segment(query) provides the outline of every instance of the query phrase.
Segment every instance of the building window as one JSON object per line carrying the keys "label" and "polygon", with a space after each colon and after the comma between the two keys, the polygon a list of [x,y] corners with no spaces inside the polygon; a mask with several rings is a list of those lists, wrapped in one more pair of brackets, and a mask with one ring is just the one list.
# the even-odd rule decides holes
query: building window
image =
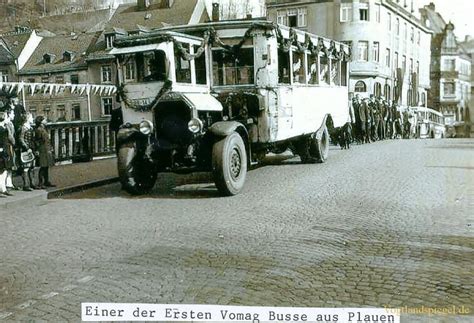
{"label": "building window", "polygon": [[35,83],[36,81],[36,79],[34,78],[28,78],[27,81],[29,83]]}
{"label": "building window", "polygon": [[55,77],[55,82],[61,84],[65,83],[64,82],[64,77],[63,75],[59,75]]}
{"label": "building window", "polygon": [[358,60],[364,61],[368,61],[368,41],[359,41],[358,44]]}
{"label": "building window", "polygon": [[402,58],[402,68],[405,73],[406,70],[406,66],[407,68],[406,63],[407,65],[406,59],[406,55],[403,55]]}
{"label": "building window", "polygon": [[286,10],[277,10],[277,23],[285,25],[291,27],[307,27],[307,7],[301,7],[299,8],[290,8]]}
{"label": "building window", "polygon": [[453,82],[445,82],[443,87],[444,89],[444,95],[447,96],[453,96],[455,93],[455,83]]}
{"label": "building window", "polygon": [[49,76],[42,76],[41,79],[41,83],[49,83]]}
{"label": "building window", "polygon": [[102,98],[102,115],[105,116],[111,115],[111,113],[113,106],[113,101],[111,97],[106,97],[108,98]]}
{"label": "building window", "polygon": [[425,106],[426,102],[426,94],[423,92],[421,95],[421,102],[422,106]]}
{"label": "building window", "polygon": [[360,21],[367,21],[369,20],[368,13],[368,8],[359,8],[359,17]]}
{"label": "building window", "polygon": [[455,71],[455,59],[447,59],[445,60],[444,61],[444,71]]}
{"label": "building window", "polygon": [[63,105],[59,105],[56,107],[56,111],[57,115],[56,121],[66,121],[66,115],[65,106]]}
{"label": "building window", "polygon": [[297,9],[288,9],[287,14],[288,18],[288,26],[291,27],[297,27],[298,25],[298,20],[297,22],[298,17],[297,13]]}
{"label": "building window", "polygon": [[410,58],[410,61],[409,72],[411,75],[414,71],[414,63],[412,58]]}
{"label": "building window", "polygon": [[287,25],[287,14],[286,10],[278,10],[277,13],[277,23],[283,25]]}
{"label": "building window", "polygon": [[298,8],[298,27],[306,27],[307,25],[307,9],[305,8]]}
{"label": "building window", "polygon": [[355,92],[365,92],[367,91],[366,86],[366,84],[362,81],[358,81],[357,83],[356,81],[355,88]]}
{"label": "building window", "polygon": [[8,72],[5,70],[0,70],[0,80],[3,82],[8,82],[9,78],[8,76]]}
{"label": "building window", "polygon": [[71,74],[70,76],[70,80],[71,84],[79,84],[79,75],[77,74]]}
{"label": "building window", "polygon": [[391,13],[387,13],[387,28],[390,32],[392,28],[392,26],[391,28],[392,22],[392,17]]}
{"label": "building window", "polygon": [[381,6],[380,4],[376,4],[375,7],[375,14],[376,22],[379,23],[380,23],[381,19]]}
{"label": "building window", "polygon": [[389,67],[390,67],[391,57],[391,52],[389,48],[386,48],[386,56],[385,54],[386,60],[386,66]]}
{"label": "building window", "polygon": [[386,84],[384,87],[384,96],[386,100],[390,100],[391,96],[390,98],[391,92],[390,85]]}
{"label": "building window", "polygon": [[398,52],[395,52],[394,55],[394,62],[393,67],[396,69],[398,69],[399,65],[398,62],[399,56]]}
{"label": "building window", "polygon": [[415,71],[417,75],[420,75],[420,68],[419,61],[417,61],[416,64],[416,70]]}
{"label": "building window", "polygon": [[135,62],[133,59],[129,59],[127,63],[125,65],[125,80],[135,80],[136,69],[135,66]]}
{"label": "building window", "polygon": [[417,33],[417,44],[420,45],[421,39],[421,33],[419,30]]}
{"label": "building window", "polygon": [[37,114],[36,106],[29,106],[28,110],[32,115],[33,118],[36,118]]}
{"label": "building window", "polygon": [[115,34],[109,34],[105,36],[106,44],[106,48],[110,49],[111,48],[113,47],[113,43],[115,39]]}
{"label": "building window", "polygon": [[396,18],[395,27],[397,37],[398,36],[400,35],[400,19],[398,18]]}
{"label": "building window", "polygon": [[379,62],[380,45],[379,42],[374,42],[373,45],[373,60],[377,62]]}
{"label": "building window", "polygon": [[410,36],[410,40],[413,44],[415,40],[415,36],[414,27],[411,27]]}
{"label": "building window", "polygon": [[103,65],[105,66],[101,66],[101,82],[104,83],[110,83],[112,80],[112,70],[110,65]]}
{"label": "building window", "polygon": [[404,40],[406,41],[408,38],[408,28],[407,23],[404,23]]}
{"label": "building window", "polygon": [[81,109],[80,104],[73,104],[72,107],[72,120],[80,120],[81,118]]}
{"label": "building window", "polygon": [[381,94],[382,89],[381,84],[379,82],[375,82],[374,87],[374,94],[376,97],[380,97],[382,93]]}
{"label": "building window", "polygon": [[347,22],[352,21],[352,4],[344,3],[341,4],[340,15],[340,21],[343,22]]}

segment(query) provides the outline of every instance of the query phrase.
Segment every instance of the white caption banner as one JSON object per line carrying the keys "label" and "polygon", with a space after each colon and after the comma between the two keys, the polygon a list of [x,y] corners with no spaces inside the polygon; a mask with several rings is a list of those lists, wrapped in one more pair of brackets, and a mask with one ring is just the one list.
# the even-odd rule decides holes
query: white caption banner
{"label": "white caption banner", "polygon": [[201,305],[169,304],[145,304],[123,303],[81,303],[82,321],[163,321],[188,322],[192,321],[203,322],[251,322],[255,323],[266,322],[359,322],[389,322],[400,323],[399,311],[395,309],[355,308],[312,308],[290,307],[267,307],[245,306]]}

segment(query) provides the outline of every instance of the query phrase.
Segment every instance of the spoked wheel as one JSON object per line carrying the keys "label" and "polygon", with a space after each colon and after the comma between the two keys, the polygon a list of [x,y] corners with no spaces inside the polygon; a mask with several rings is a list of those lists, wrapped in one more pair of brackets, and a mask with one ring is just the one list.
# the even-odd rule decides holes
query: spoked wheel
{"label": "spoked wheel", "polygon": [[221,140],[215,143],[213,147],[212,160],[213,175],[216,186],[221,194],[227,196],[237,195],[242,189],[244,185],[247,171],[247,156],[244,143],[241,137],[238,133],[234,132],[232,134]]}
{"label": "spoked wheel", "polygon": [[297,152],[301,159],[302,163],[323,163],[327,160],[329,152],[329,134],[327,128],[325,127],[320,138],[317,137],[316,133],[315,133],[300,140],[297,144]]}
{"label": "spoked wheel", "polygon": [[137,156],[137,152],[136,143],[132,142],[133,143],[127,143],[121,146],[118,151],[118,172],[120,181],[124,190],[133,195],[140,195],[148,193],[155,185],[157,174],[153,169],[151,164]]}

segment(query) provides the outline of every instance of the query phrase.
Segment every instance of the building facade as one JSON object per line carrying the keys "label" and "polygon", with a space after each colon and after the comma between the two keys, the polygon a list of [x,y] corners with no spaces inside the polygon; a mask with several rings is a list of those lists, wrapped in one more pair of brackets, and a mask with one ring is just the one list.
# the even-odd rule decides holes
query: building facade
{"label": "building facade", "polygon": [[468,122],[470,117],[469,107],[471,88],[471,58],[462,46],[458,42],[454,33],[455,28],[454,24],[450,22],[446,23],[440,14],[436,10],[435,4],[431,3],[420,9],[421,18],[434,32],[431,44],[431,88],[428,94],[429,106],[443,113],[447,125],[454,125],[461,128]]}
{"label": "building facade", "polygon": [[352,51],[349,92],[363,96],[383,96],[388,99],[397,101],[400,106],[427,106],[427,91],[430,87],[429,70],[431,31],[415,15],[415,11],[412,2],[404,1],[376,0],[346,0],[323,1],[319,0],[303,1],[267,0],[267,14],[269,19],[278,23],[310,32],[322,36],[334,39],[351,45]]}
{"label": "building facade", "polygon": [[474,38],[471,36],[466,36],[465,40],[461,44],[467,54],[469,55],[471,63],[470,89],[470,98],[467,110],[466,119],[469,123],[468,128],[469,126],[470,138],[474,137],[474,126],[473,128],[474,120],[474,111],[472,111],[472,106],[474,102],[474,73],[472,73],[474,66]]}

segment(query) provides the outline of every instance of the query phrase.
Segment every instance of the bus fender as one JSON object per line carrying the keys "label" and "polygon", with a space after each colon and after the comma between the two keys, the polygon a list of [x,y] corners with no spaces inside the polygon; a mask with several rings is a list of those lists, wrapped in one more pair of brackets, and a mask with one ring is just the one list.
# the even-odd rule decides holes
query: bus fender
{"label": "bus fender", "polygon": [[129,124],[126,124],[120,128],[117,134],[117,139],[116,146],[119,147],[126,143],[133,141],[135,141],[141,137],[142,135],[138,129]]}
{"label": "bus fender", "polygon": [[248,132],[246,128],[241,123],[234,121],[220,121],[213,124],[212,125],[209,129],[210,132],[214,135],[220,137],[225,137],[229,135],[233,132],[236,131],[242,136],[245,141],[245,135],[248,139]]}
{"label": "bus fender", "polygon": [[322,138],[323,133],[327,126],[326,127],[326,123],[328,119],[329,115],[326,114],[323,119],[322,123],[318,129],[315,133],[315,138],[319,140]]}

